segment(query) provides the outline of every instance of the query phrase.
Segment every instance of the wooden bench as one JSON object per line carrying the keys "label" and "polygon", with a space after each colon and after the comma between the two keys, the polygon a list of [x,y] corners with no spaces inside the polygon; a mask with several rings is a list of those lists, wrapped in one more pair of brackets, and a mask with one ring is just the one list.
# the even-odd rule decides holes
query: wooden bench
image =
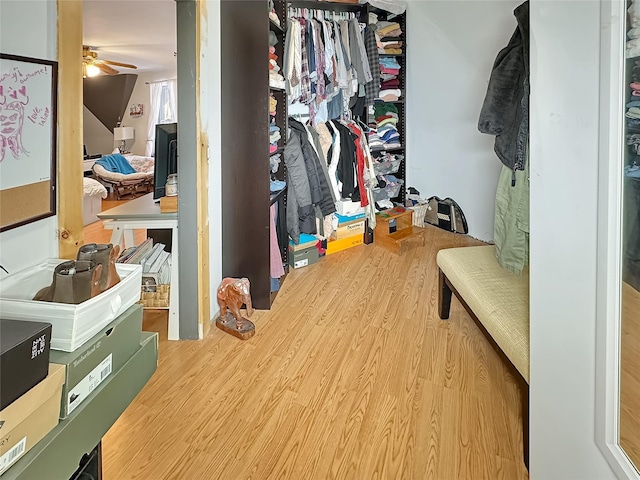
{"label": "wooden bench", "polygon": [[528,469],[529,431],[529,284],[527,274],[518,276],[502,268],[497,262],[494,246],[476,246],[444,249],[437,253],[437,264],[439,268],[439,314],[441,319],[449,319],[452,292],[458,298],[480,329],[509,368],[520,386],[522,403],[524,461]]}

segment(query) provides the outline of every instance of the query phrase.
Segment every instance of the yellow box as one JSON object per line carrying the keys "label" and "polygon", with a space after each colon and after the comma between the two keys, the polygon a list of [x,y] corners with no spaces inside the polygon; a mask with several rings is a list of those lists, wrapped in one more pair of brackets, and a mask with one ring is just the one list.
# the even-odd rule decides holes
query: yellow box
{"label": "yellow box", "polygon": [[340,240],[356,235],[363,235],[365,227],[365,221],[361,219],[361,221],[353,223],[348,224],[344,226],[340,226],[334,231],[333,235],[336,240]]}
{"label": "yellow box", "polygon": [[356,246],[363,244],[363,235],[357,235],[338,240],[332,240],[327,242],[327,246],[326,253],[328,255]]}
{"label": "yellow box", "polygon": [[50,363],[48,376],[34,387],[0,412],[0,475],[28,451],[58,424],[63,384],[65,380],[65,365],[54,364]]}

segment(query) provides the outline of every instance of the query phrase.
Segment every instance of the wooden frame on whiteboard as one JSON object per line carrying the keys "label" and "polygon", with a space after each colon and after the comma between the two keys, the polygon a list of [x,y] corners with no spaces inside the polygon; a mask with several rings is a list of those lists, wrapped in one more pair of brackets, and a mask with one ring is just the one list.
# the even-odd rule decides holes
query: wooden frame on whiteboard
{"label": "wooden frame on whiteboard", "polygon": [[15,228],[56,214],[57,96],[58,62],[0,53],[0,232]]}

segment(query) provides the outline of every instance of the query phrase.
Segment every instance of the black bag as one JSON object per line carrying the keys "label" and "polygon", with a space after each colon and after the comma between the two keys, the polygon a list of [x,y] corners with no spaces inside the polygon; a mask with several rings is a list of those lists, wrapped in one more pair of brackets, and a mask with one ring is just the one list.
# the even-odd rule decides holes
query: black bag
{"label": "black bag", "polygon": [[451,232],[468,234],[468,226],[464,214],[458,204],[452,198],[447,198],[443,200],[436,196],[427,199],[427,209],[425,215],[425,222]]}

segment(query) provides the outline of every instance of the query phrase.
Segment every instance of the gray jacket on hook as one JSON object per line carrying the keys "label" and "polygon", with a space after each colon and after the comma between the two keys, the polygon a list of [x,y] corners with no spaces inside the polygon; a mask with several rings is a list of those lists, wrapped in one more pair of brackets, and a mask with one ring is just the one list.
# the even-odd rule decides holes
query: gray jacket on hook
{"label": "gray jacket on hook", "polygon": [[485,99],[481,111],[478,124],[479,132],[496,136],[494,150],[503,164],[512,170],[523,170],[526,162],[526,151],[529,129],[529,4],[528,0],[513,10],[518,25],[507,46],[499,52],[493,66]]}

